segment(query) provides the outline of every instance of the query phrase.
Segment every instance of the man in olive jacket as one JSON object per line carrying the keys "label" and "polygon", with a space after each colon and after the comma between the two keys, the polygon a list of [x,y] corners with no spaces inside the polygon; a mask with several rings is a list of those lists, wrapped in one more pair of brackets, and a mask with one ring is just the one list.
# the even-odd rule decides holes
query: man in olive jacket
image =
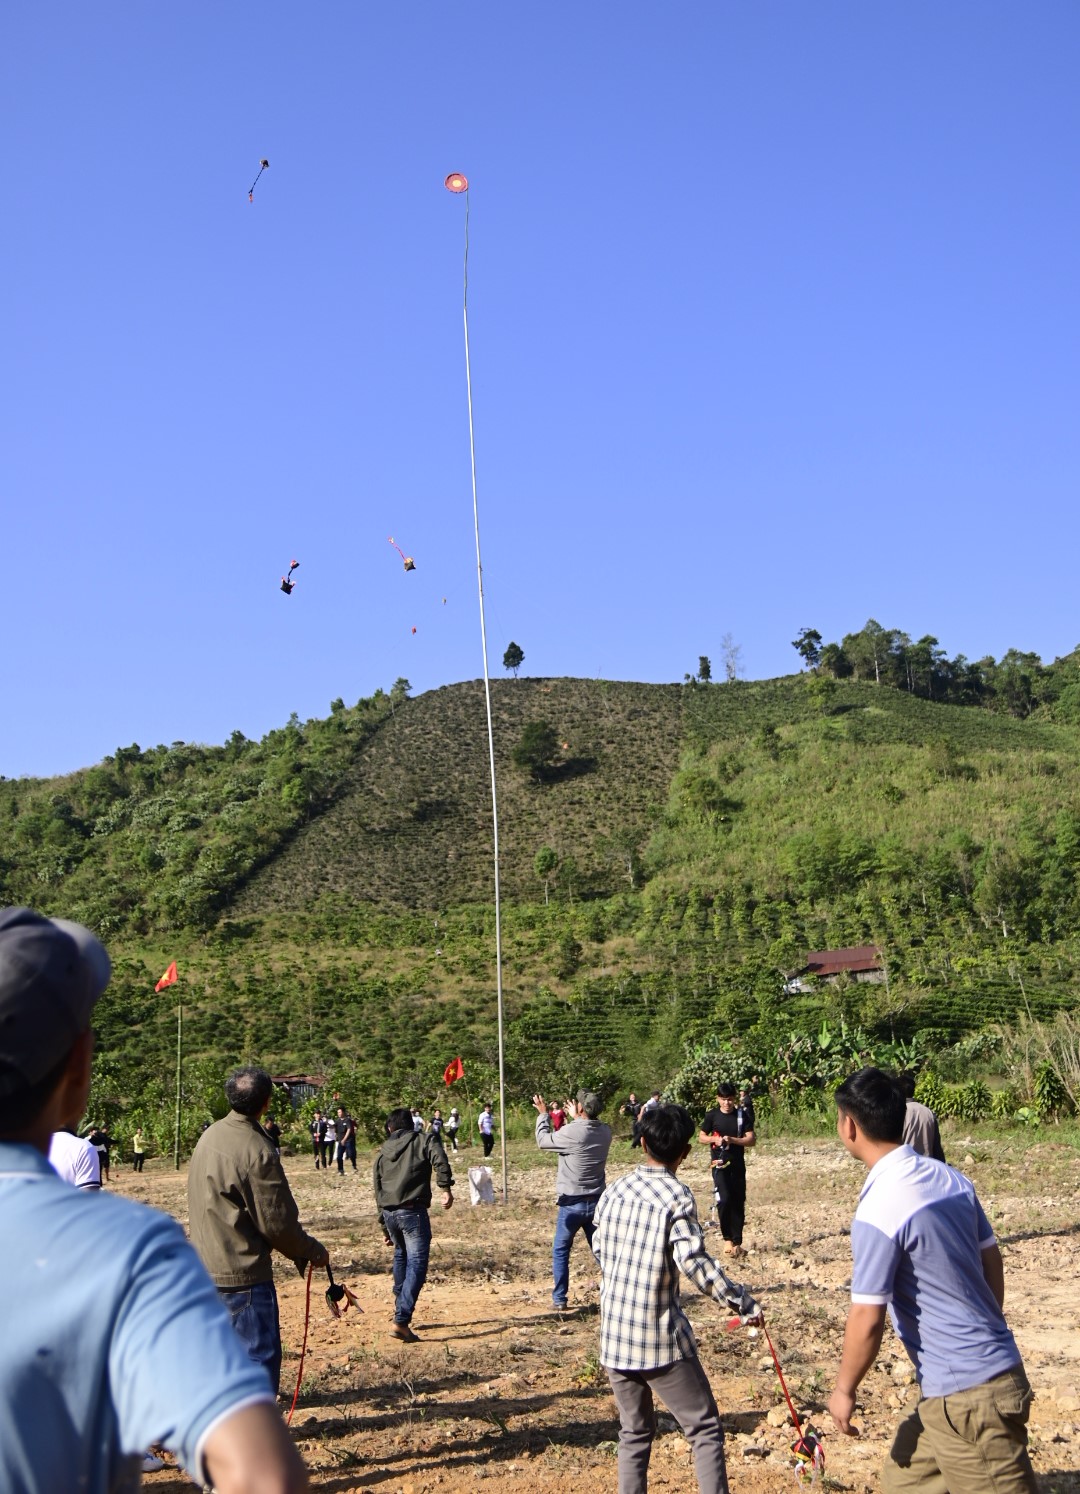
{"label": "man in olive jacket", "polygon": [[330,1257],[325,1247],[302,1229],[297,1208],[275,1147],[258,1122],[272,1100],[272,1080],[264,1070],[251,1067],[234,1071],[224,1085],[231,1112],[204,1131],[192,1155],[188,1179],[189,1228],[192,1241],[253,1361],[266,1367],[276,1394],[279,1384],[282,1354],[276,1293],[273,1280],[272,1252],[277,1250],[303,1270],[308,1261],[317,1268],[326,1265]]}
{"label": "man in olive jacket", "polygon": [[419,1294],[426,1280],[431,1240],[429,1209],[432,1199],[431,1180],[433,1171],[443,1194],[443,1209],[452,1207],[454,1179],[440,1136],[435,1131],[415,1132],[411,1110],[401,1107],[391,1112],[386,1121],[387,1137],[375,1159],[373,1180],[379,1219],[387,1244],[393,1244],[394,1336],[406,1344],[418,1341],[410,1325]]}

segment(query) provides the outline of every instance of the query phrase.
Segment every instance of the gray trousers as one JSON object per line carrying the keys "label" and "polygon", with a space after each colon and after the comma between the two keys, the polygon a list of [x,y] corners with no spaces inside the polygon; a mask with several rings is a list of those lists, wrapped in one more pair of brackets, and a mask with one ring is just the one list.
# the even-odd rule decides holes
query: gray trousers
{"label": "gray trousers", "polygon": [[692,1449],[700,1494],[729,1494],[725,1460],[723,1430],[711,1388],[697,1357],[652,1370],[634,1371],[606,1370],[620,1416],[620,1435],[618,1447],[618,1494],[646,1494],[648,1466],[656,1426],[654,1395],[658,1396],[680,1425]]}

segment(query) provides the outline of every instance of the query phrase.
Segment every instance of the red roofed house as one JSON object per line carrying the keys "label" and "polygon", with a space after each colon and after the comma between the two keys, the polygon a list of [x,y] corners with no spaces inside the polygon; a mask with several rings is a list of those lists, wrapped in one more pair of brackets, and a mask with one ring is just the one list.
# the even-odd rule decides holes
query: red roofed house
{"label": "red roofed house", "polygon": [[834,982],[844,973],[856,981],[874,983],[883,982],[887,976],[880,949],[874,946],[860,946],[808,953],[805,965],[798,974]]}

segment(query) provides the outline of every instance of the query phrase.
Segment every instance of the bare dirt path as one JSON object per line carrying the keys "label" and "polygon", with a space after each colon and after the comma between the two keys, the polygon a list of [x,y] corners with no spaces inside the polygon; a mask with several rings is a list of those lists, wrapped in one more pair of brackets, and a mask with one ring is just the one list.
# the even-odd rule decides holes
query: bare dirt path
{"label": "bare dirt path", "polygon": [[[598,1362],[597,1277],[582,1241],[575,1244],[571,1290],[575,1312],[563,1320],[549,1310],[554,1169],[529,1146],[515,1143],[511,1153],[511,1199],[507,1206],[470,1209],[464,1174],[479,1152],[463,1152],[455,1167],[461,1184],[453,1211],[435,1210],[431,1274],[414,1323],[422,1342],[406,1347],[391,1339],[389,1261],[374,1214],[367,1159],[355,1174],[324,1174],[300,1156],[285,1163],[307,1226],[330,1246],[336,1272],[356,1289],[366,1314],[333,1321],[324,1306],[325,1278],[313,1288],[309,1345],[293,1428],[319,1494],[372,1490],[385,1494],[447,1494],[478,1489],[561,1490],[585,1474],[596,1494],[615,1494],[617,1423],[612,1399]],[[862,1173],[833,1142],[768,1141],[750,1159],[747,1241],[751,1253],[738,1272],[761,1300],[796,1403],[826,1435],[826,1480],[818,1487],[875,1494],[891,1430],[916,1394],[905,1357],[891,1333],[860,1394],[860,1440],[837,1437],[823,1409],[839,1353],[850,1267],[847,1231]],[[1076,1253],[1080,1232],[1080,1170],[1074,1149],[1043,1140],[1023,1153],[961,1142],[951,1158],[973,1177],[999,1235],[1006,1261],[1007,1311],[1035,1389],[1031,1447],[1043,1494],[1080,1494],[1080,1307]],[[796,1487],[779,1387],[763,1338],[725,1331],[725,1312],[690,1290],[684,1296],[728,1431],[729,1472],[733,1494],[765,1494]],[[185,1219],[184,1178],[161,1165],[141,1175],[114,1170],[114,1187]],[[649,1482],[655,1489],[694,1490],[689,1450],[674,1424],[662,1417]],[[286,1354],[281,1386],[291,1400],[303,1330],[304,1282],[287,1268],[277,1274]],[[704,1158],[696,1155],[685,1171],[704,1219],[710,1195]],[[189,1489],[183,1474],[172,1468],[145,1478],[147,1488]],[[616,1141],[609,1177],[631,1166],[629,1147]]]}

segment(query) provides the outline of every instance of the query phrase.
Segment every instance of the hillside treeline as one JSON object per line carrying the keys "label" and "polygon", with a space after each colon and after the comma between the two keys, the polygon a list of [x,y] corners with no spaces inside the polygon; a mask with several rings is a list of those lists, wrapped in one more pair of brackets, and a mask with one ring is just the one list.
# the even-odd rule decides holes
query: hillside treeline
{"label": "hillside treeline", "polygon": [[937,638],[929,634],[913,641],[907,633],[869,619],[861,630],[847,634],[838,642],[824,642],[818,630],[804,627],[793,644],[809,669],[836,680],[851,678],[903,690],[929,700],[1001,711],[1021,719],[1040,712],[1059,721],[1080,724],[1080,647],[1046,665],[1036,653],[1011,648],[997,661],[991,655],[972,662],[961,653],[950,659]]}
{"label": "hillside treeline", "polygon": [[329,718],[300,723],[294,714],[286,725],[253,742],[237,730],[221,748],[177,742],[144,750],[136,743],[118,750],[93,767],[57,780],[0,780],[0,897],[5,905],[25,905],[83,922],[106,937],[121,932],[144,933],[153,928],[207,930],[252,873],[275,855],[299,827],[333,801],[359,746],[407,694],[408,682],[400,680],[389,695],[380,690],[350,709],[335,700]]}

